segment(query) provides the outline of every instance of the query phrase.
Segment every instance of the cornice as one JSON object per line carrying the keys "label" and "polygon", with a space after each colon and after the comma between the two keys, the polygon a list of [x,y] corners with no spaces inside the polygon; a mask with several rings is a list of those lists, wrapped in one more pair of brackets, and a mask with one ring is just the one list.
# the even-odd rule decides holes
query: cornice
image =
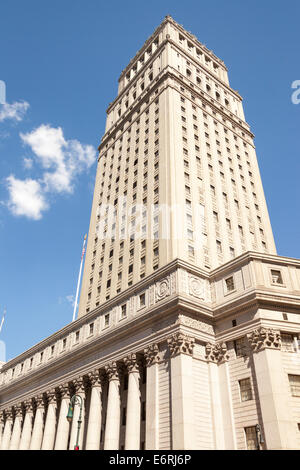
{"label": "cornice", "polygon": [[[182,84],[182,79],[177,75],[182,75],[171,66],[167,65],[159,74],[154,82],[149,84],[142,94],[138,97],[128,110],[122,114],[120,118],[114,123],[102,137],[100,145],[98,147],[99,153],[110,138],[115,139],[116,134],[124,125],[124,121],[127,122],[128,118],[133,115],[140,106],[142,101],[147,99],[148,96],[163,82],[168,78],[171,78],[175,80],[180,84]],[[188,84],[184,81],[184,86],[193,94],[206,104],[210,106],[214,106],[214,109],[235,126],[239,128],[252,139],[254,138],[254,134],[250,131],[249,126],[246,122],[239,118],[231,117],[230,113],[225,111],[226,108],[220,109],[220,104],[204,91],[199,91]],[[254,147],[254,143],[246,141],[248,144]],[[174,88],[170,83],[166,87]],[[123,129],[122,134],[126,132],[126,129]],[[164,89],[160,91],[159,96],[164,90]],[[109,146],[105,151],[109,150]],[[98,160],[99,162],[100,156],[99,154]],[[151,103],[149,103],[148,108]],[[240,120],[242,124],[239,123]],[[232,132],[235,132],[231,129]]]}
{"label": "cornice", "polygon": [[188,37],[190,41],[194,43],[198,47],[204,51],[208,56],[215,61],[227,72],[227,68],[224,62],[203,44],[198,40],[196,36],[184,29],[184,27],[175,21],[171,16],[167,15],[164,19],[148,39],[144,42],[143,46],[139,49],[135,56],[131,59],[129,63],[122,71],[120,75],[118,81],[120,81],[133,66],[140,56],[144,53],[151,43],[168,22],[169,23],[176,27],[182,34]]}

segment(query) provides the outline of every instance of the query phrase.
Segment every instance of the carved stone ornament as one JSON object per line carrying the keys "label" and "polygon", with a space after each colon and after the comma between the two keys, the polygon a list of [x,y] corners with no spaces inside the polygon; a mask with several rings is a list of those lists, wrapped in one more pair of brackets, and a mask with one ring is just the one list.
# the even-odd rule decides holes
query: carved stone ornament
{"label": "carved stone ornament", "polygon": [[40,395],[39,395],[35,397],[34,398],[36,405],[37,410],[39,408],[44,408],[44,398],[42,394]]}
{"label": "carved stone ornament", "polygon": [[157,343],[153,343],[146,348],[144,349],[144,353],[146,364],[147,367],[151,366],[151,365],[159,362],[159,348]]}
{"label": "carved stone ornament", "polygon": [[267,348],[277,349],[281,349],[281,339],[280,332],[277,330],[269,328],[259,327],[261,328],[256,329],[247,335],[248,341],[254,352]]}
{"label": "carved stone ornament", "polygon": [[91,371],[93,372],[88,373],[88,378],[90,383],[92,387],[101,386],[102,384],[103,373],[98,370]]}
{"label": "carved stone ornament", "polygon": [[225,342],[221,343],[213,344],[211,343],[207,343],[205,349],[206,353],[205,358],[209,361],[220,363],[229,359],[228,351],[227,350],[227,346]]}
{"label": "carved stone ornament", "polygon": [[126,367],[128,371],[128,373],[135,372],[139,372],[140,368],[140,366],[139,362],[135,353],[131,353],[131,354],[124,358],[124,362]]}
{"label": "carved stone ornament", "polygon": [[195,339],[183,333],[179,332],[178,332],[174,334],[167,340],[170,352],[171,357],[173,357],[177,355],[178,354],[182,354],[193,355],[193,351],[195,340]]}
{"label": "carved stone ornament", "polygon": [[29,400],[25,400],[23,404],[24,408],[26,413],[33,413],[33,404],[31,399],[27,399]]}
{"label": "carved stone ornament", "polygon": [[120,378],[119,376],[120,372],[119,368],[116,362],[114,361],[105,366],[105,370],[108,377],[109,381],[114,380],[119,380]]}
{"label": "carved stone ornament", "polygon": [[170,282],[168,277],[167,279],[163,279],[162,281],[156,283],[156,300],[159,301],[170,295]]}
{"label": "carved stone ornament", "polygon": [[72,381],[75,389],[76,394],[77,393],[85,393],[85,381],[84,377],[78,377]]}
{"label": "carved stone ornament", "polygon": [[60,392],[61,399],[70,398],[70,393],[69,384],[67,383],[65,383],[58,386],[58,388],[59,394]]}
{"label": "carved stone ornament", "polygon": [[21,404],[17,404],[19,405],[14,406],[15,417],[21,417],[22,415],[22,408]]}
{"label": "carved stone ornament", "polygon": [[198,330],[201,331],[213,334],[214,332],[213,326],[196,319],[183,315],[180,314],[177,319],[176,324],[184,325]]}
{"label": "carved stone ornament", "polygon": [[205,286],[203,280],[197,278],[193,276],[190,276],[189,279],[189,294],[199,299],[204,300],[205,300]]}
{"label": "carved stone ornament", "polygon": [[10,408],[6,410],[5,411],[6,422],[8,420],[13,420],[13,410],[14,409]]}
{"label": "carved stone ornament", "polygon": [[55,389],[54,389],[50,390],[50,391],[46,393],[47,401],[48,404],[55,404],[57,399],[57,393]]}

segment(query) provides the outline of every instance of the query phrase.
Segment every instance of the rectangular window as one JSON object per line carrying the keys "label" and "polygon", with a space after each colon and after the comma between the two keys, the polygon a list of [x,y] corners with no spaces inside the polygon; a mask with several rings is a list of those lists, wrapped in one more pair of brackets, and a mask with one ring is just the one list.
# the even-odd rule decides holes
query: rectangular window
{"label": "rectangular window", "polygon": [[230,277],[226,279],[225,280],[227,291],[228,292],[230,292],[234,290],[235,288],[234,281],[233,277]]}
{"label": "rectangular window", "polygon": [[281,333],[282,352],[283,351],[289,351],[294,352],[294,344],[293,335],[284,333]]}
{"label": "rectangular window", "polygon": [[291,391],[292,396],[299,397],[300,397],[300,375],[288,375]]}
{"label": "rectangular window", "polygon": [[127,314],[126,309],[127,311],[126,305],[127,304],[123,304],[121,307],[121,318],[125,318],[126,316],[126,312]]}
{"label": "rectangular window", "polygon": [[271,270],[272,282],[272,283],[277,284],[281,284],[282,286],[283,282],[281,272],[278,270]]}
{"label": "rectangular window", "polygon": [[106,314],[104,317],[104,321],[105,327],[108,326],[109,326],[109,314]]}
{"label": "rectangular window", "polygon": [[257,450],[258,446],[257,442],[256,427],[254,426],[250,426],[252,427],[248,427],[244,428],[245,432],[247,450]]}
{"label": "rectangular window", "polygon": [[236,355],[237,358],[241,357],[245,357],[247,355],[246,352],[246,347],[245,336],[234,341],[234,347]]}
{"label": "rectangular window", "polygon": [[253,399],[252,392],[250,377],[245,379],[239,380],[240,393],[241,399],[242,402],[251,400]]}

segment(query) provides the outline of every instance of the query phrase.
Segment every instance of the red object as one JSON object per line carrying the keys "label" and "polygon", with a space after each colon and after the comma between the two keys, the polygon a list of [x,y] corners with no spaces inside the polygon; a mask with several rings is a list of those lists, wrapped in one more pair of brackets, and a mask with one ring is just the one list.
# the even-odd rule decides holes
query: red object
{"label": "red object", "polygon": [[75,446],[74,449],[75,450],[79,450],[79,446]]}

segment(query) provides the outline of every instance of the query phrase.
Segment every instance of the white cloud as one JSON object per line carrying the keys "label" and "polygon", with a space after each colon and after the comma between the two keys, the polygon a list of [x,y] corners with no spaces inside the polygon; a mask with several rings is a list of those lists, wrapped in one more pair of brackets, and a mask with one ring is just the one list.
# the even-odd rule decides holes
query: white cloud
{"label": "white cloud", "polygon": [[28,134],[19,134],[24,143],[30,146],[35,155],[35,157],[43,169],[48,170],[44,172],[43,181],[45,185],[45,190],[60,193],[64,192],[71,193],[74,189],[73,185],[75,176],[81,173],[92,165],[96,158],[96,152],[93,146],[89,145],[84,145],[76,140],[65,140],[62,129],[60,128],[53,128],[48,125],[42,125]]}
{"label": "white cloud", "polygon": [[31,179],[21,180],[14,177],[14,175],[11,175],[6,178],[9,194],[8,207],[15,216],[24,216],[31,219],[37,220],[42,217],[42,212],[48,208],[48,205],[43,194],[42,188],[39,182]]}
{"label": "white cloud", "polygon": [[74,295],[68,295],[67,294],[66,299],[72,306],[73,307],[74,307],[75,301]]}
{"label": "white cloud", "polygon": [[11,104],[7,103],[0,105],[0,122],[3,122],[5,120],[11,120],[19,122],[23,119],[26,112],[29,107],[29,103],[25,102],[26,101],[23,101],[19,102],[15,102]]}
{"label": "white cloud", "polygon": [[[49,206],[49,195],[52,193],[73,193],[76,176],[89,169],[96,159],[96,151],[94,147],[90,145],[85,145],[76,140],[65,140],[61,127],[55,128],[43,124],[31,132],[24,134],[20,134],[22,141],[31,148],[36,165],[35,169],[38,167],[42,170],[39,178],[22,180],[17,179],[12,175],[7,178],[7,182],[9,194],[8,206],[12,213],[17,216],[25,216],[32,219],[37,220],[41,218],[43,213]],[[31,168],[33,164],[33,158],[23,158],[23,164],[27,170]]]}

